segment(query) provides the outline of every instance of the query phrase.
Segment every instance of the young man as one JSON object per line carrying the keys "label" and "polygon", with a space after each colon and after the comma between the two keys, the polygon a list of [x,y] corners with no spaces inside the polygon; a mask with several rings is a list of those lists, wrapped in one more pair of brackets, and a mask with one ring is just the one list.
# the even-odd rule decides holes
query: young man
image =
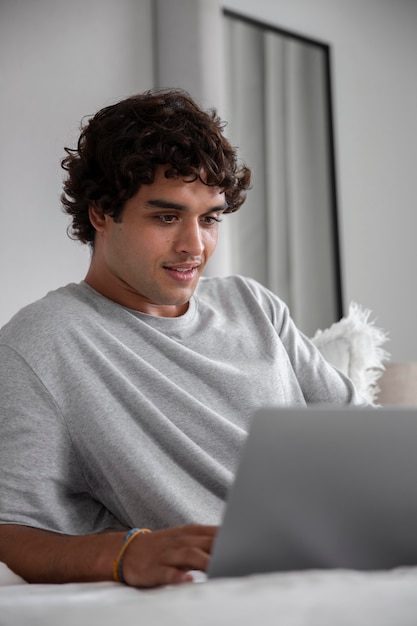
{"label": "young man", "polygon": [[76,149],[68,150],[62,166],[68,172],[62,203],[72,219],[73,236],[92,247],[91,264],[84,282],[65,286],[19,312],[0,332],[0,453],[2,464],[0,483],[0,558],[25,579],[37,582],[62,582],[116,579],[134,586],[151,586],[191,580],[190,570],[206,570],[213,539],[252,414],[263,404],[360,403],[352,383],[327,364],[313,345],[296,329],[283,302],[255,281],[241,277],[202,278],[202,273],[216,245],[220,220],[241,206],[250,182],[250,170],[238,164],[235,151],[222,133],[223,125],[215,114],[202,111],[186,94],[177,90],[148,92],[99,111],[83,129]]}

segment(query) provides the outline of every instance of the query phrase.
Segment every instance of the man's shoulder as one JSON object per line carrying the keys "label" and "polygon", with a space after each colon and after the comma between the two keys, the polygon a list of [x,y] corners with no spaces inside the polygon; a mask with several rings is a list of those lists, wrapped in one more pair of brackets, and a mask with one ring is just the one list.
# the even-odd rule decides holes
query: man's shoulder
{"label": "man's shoulder", "polygon": [[83,285],[72,283],[49,292],[41,298],[23,307],[0,330],[0,344],[16,347],[20,345],[29,345],[62,331],[69,321],[79,314],[82,309],[88,306],[87,299],[83,292]]}
{"label": "man's shoulder", "polygon": [[199,283],[197,293],[202,295],[207,294],[228,294],[239,291],[242,292],[248,291],[255,292],[259,289],[265,289],[261,284],[254,279],[246,276],[238,275],[227,275],[229,276],[209,277],[202,277]]}
{"label": "man's shoulder", "polygon": [[236,320],[249,315],[256,323],[261,324],[266,320],[277,328],[281,328],[283,322],[289,314],[287,305],[277,295],[257,280],[250,277],[238,275],[224,277],[202,278],[197,293],[197,298],[201,304],[200,308],[205,310],[216,309],[219,314]]}
{"label": "man's shoulder", "polygon": [[223,302],[235,299],[237,295],[246,300],[253,300],[263,305],[269,302],[273,302],[275,307],[285,307],[285,303],[265,286],[257,280],[248,276],[236,275],[221,277],[204,277],[200,279],[197,295],[201,297],[214,298],[219,299]]}

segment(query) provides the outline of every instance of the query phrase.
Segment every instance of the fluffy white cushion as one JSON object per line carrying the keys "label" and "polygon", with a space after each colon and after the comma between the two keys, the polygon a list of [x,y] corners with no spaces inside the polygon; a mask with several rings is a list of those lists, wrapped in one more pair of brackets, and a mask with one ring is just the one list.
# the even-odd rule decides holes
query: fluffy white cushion
{"label": "fluffy white cushion", "polygon": [[375,402],[379,391],[378,381],[385,368],[384,363],[390,359],[389,353],[382,347],[388,339],[388,334],[381,329],[375,326],[374,322],[370,320],[371,311],[360,307],[357,303],[352,302],[349,307],[348,315],[324,330],[317,330],[312,340],[326,359],[350,378],[354,383],[361,395],[370,402]]}

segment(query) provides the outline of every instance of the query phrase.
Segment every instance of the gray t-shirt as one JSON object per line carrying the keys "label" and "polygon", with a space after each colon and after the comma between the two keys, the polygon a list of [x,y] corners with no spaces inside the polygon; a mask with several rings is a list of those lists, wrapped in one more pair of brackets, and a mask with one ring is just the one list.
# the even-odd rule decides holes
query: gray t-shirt
{"label": "gray t-shirt", "polygon": [[295,327],[283,302],[256,282],[242,277],[202,278],[185,315],[175,318],[152,317],[123,307],[97,293],[84,282],[63,287],[21,310],[0,332],[0,522],[22,524],[70,534],[86,534],[110,528],[146,526],[154,529],[191,522],[218,524],[251,417],[261,405],[301,405],[318,402],[344,404],[361,402],[351,382],[326,363],[314,346]]}

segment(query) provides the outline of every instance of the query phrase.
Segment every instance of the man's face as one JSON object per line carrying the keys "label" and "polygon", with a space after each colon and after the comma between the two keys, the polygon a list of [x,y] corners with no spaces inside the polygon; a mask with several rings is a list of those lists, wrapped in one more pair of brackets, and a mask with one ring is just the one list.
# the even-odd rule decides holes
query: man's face
{"label": "man's face", "polygon": [[169,317],[181,315],[187,310],[189,300],[207,263],[217,245],[218,225],[223,211],[226,207],[224,194],[216,187],[207,186],[199,180],[187,182],[182,179],[168,179],[164,177],[165,166],[157,169],[154,184],[142,186],[134,197],[126,202],[120,222],[116,222],[109,216],[94,209],[90,209],[90,218],[96,230],[95,247],[90,269],[85,280],[88,284],[107,297],[127,307],[154,315]]}

